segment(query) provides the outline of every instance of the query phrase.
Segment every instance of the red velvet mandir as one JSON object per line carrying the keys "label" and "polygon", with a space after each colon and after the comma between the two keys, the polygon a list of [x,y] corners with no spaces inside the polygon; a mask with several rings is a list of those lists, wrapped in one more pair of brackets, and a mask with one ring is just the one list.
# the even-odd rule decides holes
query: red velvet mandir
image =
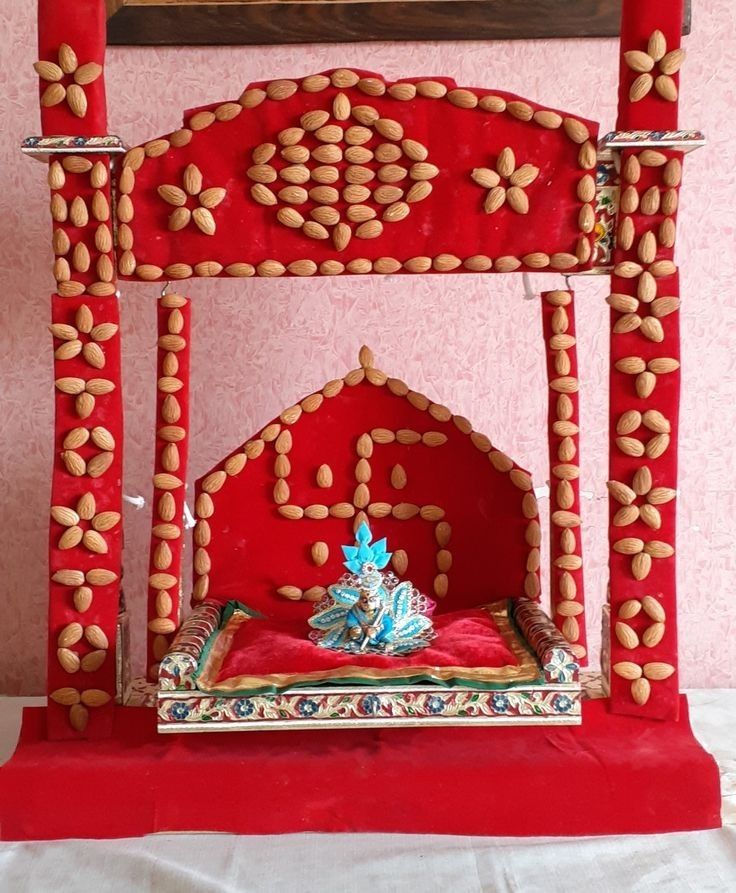
{"label": "red velvet mandir", "polygon": [[[19,753],[4,770],[3,836],[59,836],[66,831],[27,819],[16,796],[29,754],[43,751],[49,762],[89,764],[78,757],[109,749],[108,783],[143,718],[139,712],[115,708],[116,630],[121,573],[122,415],[117,277],[161,281],[199,276],[253,276],[505,272],[531,270],[582,271],[593,265],[595,124],[500,93],[459,88],[447,79],[411,79],[388,86],[374,74],[342,69],[296,82],[281,80],[250,86],[237,101],[188,112],[184,128],[130,151],[111,176],[112,143],[58,142],[49,167],[57,288],[52,300],[56,390],[56,458],[53,474],[50,574],[48,743],[43,743],[37,714],[29,714]],[[681,2],[623,0],[618,130],[658,131],[620,151],[620,194],[612,261],[610,411],[611,560],[610,605],[616,633],[610,640],[610,699],[588,705],[579,740],[599,741],[606,766],[622,751],[620,734],[631,743],[621,777],[641,781],[639,806],[603,806],[582,795],[570,807],[582,820],[566,830],[540,814],[522,827],[499,827],[478,817],[459,826],[445,808],[427,828],[416,813],[386,824],[396,829],[504,833],[646,831],[717,824],[715,764],[692,742],[685,717],[678,718],[674,502],[679,392],[678,276],[673,256],[683,145],[663,142],[661,132],[676,131]],[[179,625],[183,484],[186,476],[189,301],[169,294],[160,300],[158,416],[149,613],[150,666],[159,661]],[[104,78],[105,10],[102,0],[39,0],[39,72],[43,134],[87,138],[106,134]],[[550,374],[550,442],[554,507],[551,530],[555,621],[585,656],[580,548],[561,548],[580,524],[576,476],[560,471],[577,440],[577,387],[571,302],[549,297],[543,305]],[[400,195],[390,190],[398,171],[387,172],[382,206],[374,194],[360,199],[367,207],[336,226],[331,192],[276,192],[304,152],[334,158],[334,131],[286,135],[276,161],[265,146],[311,111],[343,121],[344,96],[351,107],[376,110],[354,113],[355,146],[385,142],[385,164],[406,163]],[[645,800],[661,780],[651,765],[678,735],[683,743],[682,773],[699,780],[694,818],[674,817],[676,797]],[[536,730],[471,730],[484,749],[508,747],[511,777],[520,784],[531,766],[513,759],[515,734],[529,746]],[[582,778],[580,761],[569,755],[541,777],[558,798],[570,778]],[[335,830],[378,829],[347,816],[333,826],[315,817],[300,826]],[[83,834],[141,833],[143,823],[108,825],[102,821]],[[223,823],[235,830],[294,830],[293,822],[274,812],[274,826]],[[200,579],[209,575],[211,557],[195,534],[195,569]],[[346,755],[369,739],[348,731],[335,734]],[[412,736],[412,766],[419,747],[431,746],[430,729]],[[218,737],[186,748],[229,753]],[[447,733],[461,761],[468,737]],[[250,737],[249,750],[260,774],[260,743]],[[195,816],[184,813],[170,827],[195,827]],[[526,163],[541,169],[530,181],[520,169]],[[378,734],[390,752],[400,736]],[[181,745],[158,742],[173,759]],[[235,144],[252,152],[250,160],[233,154]],[[401,256],[393,257],[397,232],[402,234]],[[118,226],[112,240],[112,196]],[[562,394],[573,408],[560,415]],[[479,439],[480,454],[494,450]],[[371,768],[388,771],[379,759]]]}

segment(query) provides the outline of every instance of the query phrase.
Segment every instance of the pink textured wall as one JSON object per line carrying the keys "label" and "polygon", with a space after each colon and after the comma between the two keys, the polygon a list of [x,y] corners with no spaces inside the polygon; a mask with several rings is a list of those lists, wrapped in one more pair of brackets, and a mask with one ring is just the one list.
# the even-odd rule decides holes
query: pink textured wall
{"label": "pink textured wall", "polygon": [[[409,278],[377,277],[197,282],[188,289],[194,300],[193,478],[288,404],[355,365],[359,344],[370,343],[382,368],[464,415],[534,473],[538,484],[545,480],[544,359],[537,303],[523,300],[521,279],[513,276]],[[710,145],[687,161],[679,229],[679,261],[682,265],[684,388],[679,553],[681,643],[684,686],[736,684],[736,551],[734,544],[736,450],[735,301],[729,262],[735,262],[733,213],[736,130],[736,8],[731,0],[697,0],[682,82],[681,125],[706,130]],[[52,414],[51,343],[45,328],[53,283],[44,168],[19,156],[20,138],[37,132],[34,2],[7,0],[0,6],[0,284],[0,362],[2,369],[0,444],[0,692],[35,694],[43,691],[46,594],[46,551]],[[238,96],[246,82],[269,77],[300,76],[330,67],[355,64],[393,77],[442,74],[462,84],[502,88],[600,120],[604,131],[612,129],[615,113],[616,42],[582,40],[540,43],[389,44],[226,49],[112,49],[107,68],[111,131],[133,144],[179,126],[181,109]],[[584,530],[593,650],[598,651],[600,611],[606,588],[606,479],[607,331],[606,280],[576,278],[583,392],[583,489],[591,493]],[[125,490],[149,495],[154,401],[154,286],[125,285],[122,299],[127,420]],[[142,659],[148,512],[126,509],[126,595],[136,617],[135,661]],[[540,274],[531,280],[537,289],[554,287],[561,277]]]}

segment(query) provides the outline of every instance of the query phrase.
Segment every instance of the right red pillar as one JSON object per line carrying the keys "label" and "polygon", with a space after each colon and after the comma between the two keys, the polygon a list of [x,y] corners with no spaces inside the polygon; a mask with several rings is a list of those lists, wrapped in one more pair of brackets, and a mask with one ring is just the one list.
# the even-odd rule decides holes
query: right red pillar
{"label": "right red pillar", "polygon": [[684,57],[679,48],[683,17],[682,0],[623,0],[618,125],[618,131],[649,131],[636,137],[638,146],[621,152],[621,185],[613,275],[611,280],[610,391],[610,502],[611,710],[660,719],[676,719],[679,708],[676,612],[676,507],[678,419],[680,386],[679,285],[674,256],[678,194],[682,172],[682,153],[663,147],[663,132],[677,130],[679,71]]}

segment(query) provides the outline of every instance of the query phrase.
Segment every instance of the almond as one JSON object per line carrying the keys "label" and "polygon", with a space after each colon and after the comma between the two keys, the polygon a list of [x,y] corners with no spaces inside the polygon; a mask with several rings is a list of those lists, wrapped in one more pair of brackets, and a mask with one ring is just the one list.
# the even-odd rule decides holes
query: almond
{"label": "almond", "polygon": [[82,625],[77,622],[72,622],[63,628],[59,634],[57,644],[59,648],[68,648],[81,640],[84,631]]}
{"label": "almond", "polygon": [[287,586],[283,586],[277,589],[277,593],[284,598],[295,601],[302,599],[303,592],[300,588],[288,585]]}
{"label": "almond", "polygon": [[616,636],[619,642],[624,648],[633,650],[639,646],[639,637],[630,625],[620,621],[614,627]]}
{"label": "almond", "polygon": [[651,693],[651,687],[649,681],[645,678],[638,678],[632,682],[631,691],[632,699],[640,706],[646,705]]}
{"label": "almond", "polygon": [[78,672],[81,663],[79,655],[75,652],[67,648],[61,648],[57,649],[57,657],[60,664],[65,671],[70,674]]}
{"label": "almond", "polygon": [[103,706],[111,700],[111,695],[104,691],[99,689],[88,689],[81,692],[81,700],[84,705],[88,707],[98,707]]}
{"label": "almond", "polygon": [[443,519],[445,514],[444,510],[438,506],[434,505],[425,505],[420,508],[420,516],[423,520],[432,521],[439,521]]}
{"label": "almond", "polygon": [[91,588],[87,586],[78,586],[73,593],[73,603],[76,610],[80,613],[84,613],[91,607],[93,600],[93,594]]}
{"label": "almond", "polygon": [[647,72],[637,75],[633,81],[629,90],[629,100],[633,103],[637,102],[644,98],[650,91],[654,82],[652,75]]}
{"label": "almond", "polygon": [[63,706],[69,706],[80,703],[80,695],[77,689],[69,687],[62,687],[50,693],[49,697],[55,702]]}
{"label": "almond", "polygon": [[80,586],[84,581],[84,575],[82,571],[67,569],[62,569],[55,572],[51,577],[52,581],[64,586]]}
{"label": "almond", "polygon": [[638,664],[628,661],[620,661],[622,662],[615,663],[612,668],[615,674],[624,679],[632,681],[635,680],[640,679],[642,675],[642,669]]}
{"label": "almond", "polygon": [[403,489],[407,483],[407,475],[402,465],[398,464],[393,466],[390,478],[392,487],[395,489]]}
{"label": "almond", "polygon": [[85,576],[87,583],[94,586],[105,586],[117,581],[117,574],[110,570],[102,568],[94,568],[87,572]]}
{"label": "almond", "polygon": [[81,733],[85,731],[89,720],[89,713],[87,708],[78,703],[71,706],[69,713],[69,723],[74,730]]}
{"label": "almond", "polygon": [[297,520],[303,518],[304,514],[304,510],[300,507],[295,505],[279,505],[278,511],[281,516],[291,520]]}
{"label": "almond", "polygon": [[[662,641],[665,631],[665,624],[661,622],[654,622],[645,630],[642,636],[642,642],[645,647],[654,647]],[[646,664],[645,666],[645,674],[646,672]]]}
{"label": "almond", "polygon": [[636,580],[640,581],[646,579],[650,572],[652,560],[650,555],[645,552],[641,552],[633,557],[631,566],[632,574]]}
{"label": "almond", "polygon": [[102,649],[97,651],[91,651],[82,658],[82,670],[86,673],[95,673],[104,663],[108,653]]}
{"label": "almond", "polygon": [[644,664],[643,670],[644,675],[648,680],[660,681],[668,678],[675,673],[675,667],[670,664],[663,662],[652,662]]}
{"label": "almond", "polygon": [[318,541],[313,544],[311,548],[311,554],[313,562],[317,566],[322,566],[327,562],[329,555],[329,549],[326,543],[322,541]]}
{"label": "almond", "polygon": [[92,624],[86,627],[84,631],[85,638],[93,648],[103,650],[108,650],[109,646],[108,638],[100,626]]}
{"label": "almond", "polygon": [[401,576],[405,575],[408,567],[408,559],[406,551],[400,549],[393,552],[392,559],[392,565],[397,575]]}
{"label": "almond", "polygon": [[302,599],[309,602],[319,602],[326,594],[327,590],[321,586],[313,586],[303,592]]}

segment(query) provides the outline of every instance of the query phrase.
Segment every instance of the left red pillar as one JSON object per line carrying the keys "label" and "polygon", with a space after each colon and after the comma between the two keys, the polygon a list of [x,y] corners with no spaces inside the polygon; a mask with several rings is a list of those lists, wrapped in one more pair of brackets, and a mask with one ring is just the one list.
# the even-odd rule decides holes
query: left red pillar
{"label": "left red pillar", "polygon": [[63,151],[51,155],[49,177],[56,290],[51,299],[55,392],[54,456],[50,532],[50,586],[48,640],[48,735],[53,738],[108,736],[111,731],[116,682],[116,633],[121,575],[122,400],[120,370],[120,333],[111,219],[110,157],[93,137],[105,137],[107,129],[104,72],[106,21],[104,0],[38,0],[39,61],[37,65],[43,137],[54,137]]}

